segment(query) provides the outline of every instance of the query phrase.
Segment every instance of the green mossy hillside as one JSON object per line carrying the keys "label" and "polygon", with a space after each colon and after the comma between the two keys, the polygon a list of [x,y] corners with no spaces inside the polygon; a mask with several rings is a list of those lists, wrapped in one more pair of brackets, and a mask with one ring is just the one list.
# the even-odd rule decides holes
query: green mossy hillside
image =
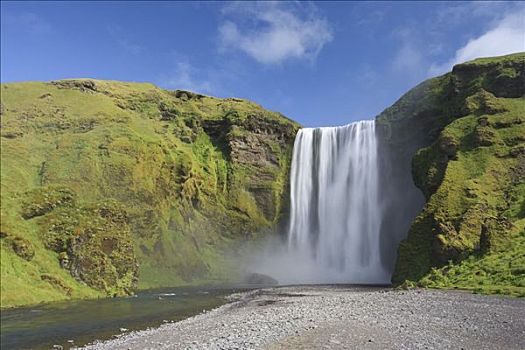
{"label": "green mossy hillside", "polygon": [[[421,213],[416,217],[405,240],[400,243],[393,282],[413,281],[422,286],[442,288],[460,288],[492,293],[502,293],[525,296],[525,239],[525,53],[501,57],[481,59],[455,66],[451,73],[429,80],[407,94],[395,105],[380,116],[379,120],[399,142],[399,152],[413,155],[412,169],[415,185],[421,189],[427,201]],[[411,137],[417,141],[408,147]],[[416,130],[423,135],[412,135]]]}
{"label": "green mossy hillside", "polygon": [[206,282],[230,278],[234,267],[222,251],[235,249],[236,242],[251,238],[274,227],[286,206],[286,189],[293,142],[298,125],[280,114],[268,111],[249,101],[237,99],[220,99],[183,91],[166,91],[149,84],[79,79],[48,82],[9,83],[1,85],[1,250],[1,302],[4,307],[71,298],[131,294],[134,289]]}

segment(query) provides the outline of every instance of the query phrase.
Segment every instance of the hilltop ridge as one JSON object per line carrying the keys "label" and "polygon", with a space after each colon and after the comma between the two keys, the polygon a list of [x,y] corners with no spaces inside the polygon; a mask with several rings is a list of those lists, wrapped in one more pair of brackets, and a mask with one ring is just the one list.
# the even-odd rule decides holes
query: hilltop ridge
{"label": "hilltop ridge", "polygon": [[233,249],[237,242],[274,228],[287,202],[286,187],[293,140],[299,125],[278,113],[268,111],[253,102],[234,98],[220,99],[186,91],[166,91],[147,83],[132,83],[83,79],[70,79],[48,82],[9,83],[1,85],[2,214],[2,307],[75,297],[130,294],[137,288],[177,285],[230,278],[231,263],[222,251]]}

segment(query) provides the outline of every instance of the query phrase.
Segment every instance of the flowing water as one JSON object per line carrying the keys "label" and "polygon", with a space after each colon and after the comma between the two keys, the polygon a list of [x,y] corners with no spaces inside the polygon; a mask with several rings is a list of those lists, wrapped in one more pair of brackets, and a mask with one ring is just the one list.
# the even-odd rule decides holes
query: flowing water
{"label": "flowing water", "polygon": [[[389,284],[390,272],[385,270],[382,261],[380,242],[381,225],[383,214],[380,198],[378,148],[374,121],[362,121],[339,127],[309,128],[300,130],[296,137],[291,172],[291,210],[287,249],[263,256],[263,261],[255,261],[254,265],[260,271],[274,276],[282,283],[322,283]],[[140,329],[161,324],[163,320],[176,321],[224,303],[222,296],[235,291],[231,289],[198,289],[179,288],[167,290],[146,291],[133,298],[123,298],[66,302],[1,311],[1,349],[36,348],[51,348],[53,344],[72,345],[68,340],[73,340],[74,345],[81,345],[96,339],[106,339],[120,332],[120,328]]]}
{"label": "flowing water", "polygon": [[78,346],[97,340],[109,339],[114,335],[122,333],[121,327],[130,330],[136,330],[159,326],[164,322],[177,321],[210,309],[225,303],[224,296],[246,288],[181,288],[141,291],[134,297],[112,298],[93,300],[81,300],[44,304],[36,306],[1,310],[1,349],[51,349],[55,345],[60,345],[67,349],[72,346]]}
{"label": "flowing water", "polygon": [[373,283],[389,283],[390,273],[385,270],[381,262],[380,236],[382,212],[380,201],[379,180],[378,147],[374,121],[361,121],[340,127],[305,128],[300,130],[295,140],[291,174],[291,200],[290,225],[288,235],[288,251],[310,261],[310,265],[314,266],[322,272],[318,282]]}

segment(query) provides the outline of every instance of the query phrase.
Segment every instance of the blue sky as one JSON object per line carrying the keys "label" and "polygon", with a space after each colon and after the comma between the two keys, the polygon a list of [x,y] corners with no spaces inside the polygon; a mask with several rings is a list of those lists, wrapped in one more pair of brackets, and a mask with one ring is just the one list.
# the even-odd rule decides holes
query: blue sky
{"label": "blue sky", "polygon": [[372,118],[394,102],[406,91],[426,78],[446,72],[456,63],[478,57],[498,55],[525,50],[525,4],[517,2],[401,2],[289,2],[283,3],[155,2],[9,2],[1,1],[1,82],[87,77],[102,79],[151,82],[165,88],[191,90],[220,97],[234,96],[253,100],[267,108],[281,112],[307,126],[341,125],[355,120]]}

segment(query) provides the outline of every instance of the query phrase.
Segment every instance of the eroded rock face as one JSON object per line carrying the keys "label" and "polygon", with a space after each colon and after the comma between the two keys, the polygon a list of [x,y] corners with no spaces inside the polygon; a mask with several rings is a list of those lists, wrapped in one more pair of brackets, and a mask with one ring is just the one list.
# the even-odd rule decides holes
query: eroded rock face
{"label": "eroded rock face", "polygon": [[444,136],[440,137],[438,143],[439,150],[445,154],[448,158],[452,159],[456,158],[456,154],[459,146],[458,140],[455,138],[449,135]]}
{"label": "eroded rock face", "polygon": [[[103,201],[92,205],[84,206],[78,205],[76,201],[76,193],[71,189],[64,187],[43,187],[26,193],[24,213],[29,214],[23,216],[25,220],[30,220],[38,216],[41,229],[40,233],[46,247],[58,253],[60,266],[69,271],[73,277],[95,289],[103,291],[112,296],[132,294],[137,285],[138,267],[133,246],[133,242],[129,218],[125,210],[116,201]],[[22,238],[12,240],[15,253],[27,260],[31,260],[35,254],[31,244]],[[56,278],[49,278],[45,279],[54,285],[64,285],[56,282]]]}
{"label": "eroded rock face", "polygon": [[282,125],[276,121],[267,119],[260,116],[251,115],[245,120],[234,124],[238,129],[230,133],[229,140],[232,152],[232,158],[241,163],[260,165],[264,167],[267,163],[278,167],[278,152],[274,146],[278,146],[284,148],[289,147],[290,143],[293,143],[297,129],[293,124]]}
{"label": "eroded rock face", "polygon": [[58,87],[58,88],[71,89],[77,89],[83,92],[97,92],[97,87],[95,81],[91,80],[75,80],[71,79],[73,80],[66,80],[52,81],[51,83]]}
{"label": "eroded rock face", "polygon": [[272,184],[279,181],[283,183],[287,181],[287,172],[282,172],[283,167],[289,166],[290,160],[290,154],[283,153],[283,150],[291,150],[297,129],[292,124],[284,126],[274,121],[255,116],[250,116],[240,124],[234,124],[228,135],[228,146],[231,151],[230,156],[233,164],[247,170],[247,175],[245,179],[245,187],[253,196],[257,204],[262,210],[266,219],[270,221],[275,221],[281,209],[280,196],[276,196],[275,190]]}
{"label": "eroded rock face", "polygon": [[[412,158],[412,173],[415,185],[425,194],[426,203],[409,228],[407,238],[400,243],[393,282],[400,283],[407,279],[428,286],[457,286],[482,289],[493,284],[501,288],[506,285],[521,289],[518,279],[510,278],[516,269],[512,266],[525,263],[521,257],[514,263],[525,242],[521,233],[522,204],[525,200],[522,182],[513,180],[520,166],[521,150],[525,141],[525,130],[522,125],[525,121],[523,98],[525,94],[525,54],[518,54],[501,57],[481,59],[455,66],[451,73],[426,81],[404,96],[377,119],[391,130],[388,135],[393,159],[405,160]],[[393,164],[402,173],[402,163]]]}
{"label": "eroded rock face", "polygon": [[32,243],[28,240],[18,236],[4,232],[0,232],[0,237],[12,250],[17,256],[27,261],[31,261],[34,257],[35,253],[35,250]]}
{"label": "eroded rock face", "polygon": [[[231,268],[223,251],[258,236],[273,232],[286,210],[288,198],[288,177],[294,139],[299,125],[277,113],[269,111],[250,101],[232,98],[220,99],[185,91],[166,91],[153,85],[88,79],[76,79],[41,83],[2,84],[2,149],[8,156],[2,158],[2,182],[2,207],[14,208],[7,216],[30,231],[21,238],[38,237],[44,241],[33,245],[37,256],[43,248],[57,252],[58,263],[82,284],[69,279],[73,296],[86,291],[85,284],[111,295],[128,293],[138,282],[141,288],[147,288],[223,279]],[[113,215],[107,217],[96,207],[105,203],[108,198],[115,202],[113,213],[124,207],[128,219],[115,221]],[[28,288],[43,281],[38,279],[26,281]],[[20,162],[18,158],[31,159],[31,162]],[[16,255],[9,246],[8,254]],[[47,252],[43,256],[56,256]],[[59,286],[48,279],[50,285]]]}
{"label": "eroded rock face", "polygon": [[93,218],[90,227],[76,227],[78,234],[70,238],[67,242],[67,262],[64,267],[68,269],[72,276],[84,282],[93,288],[104,291],[111,296],[126,295],[132,294],[136,287],[138,280],[138,266],[135,256],[132,236],[129,224],[129,219],[126,212],[115,203],[106,202],[87,209],[89,215]]}
{"label": "eroded rock face", "polygon": [[489,127],[487,126],[483,127],[478,125],[475,129],[473,134],[473,138],[476,145],[479,146],[483,146],[487,147],[492,145],[496,142],[497,136],[496,132]]}
{"label": "eroded rock face", "polygon": [[504,58],[497,61],[489,59],[483,59],[454,66],[452,73],[460,83],[459,89],[464,89],[470,85],[480,77],[486,76],[482,84],[482,88],[493,93],[496,97],[515,98],[525,95],[525,65],[523,61],[507,55],[508,58]]}

